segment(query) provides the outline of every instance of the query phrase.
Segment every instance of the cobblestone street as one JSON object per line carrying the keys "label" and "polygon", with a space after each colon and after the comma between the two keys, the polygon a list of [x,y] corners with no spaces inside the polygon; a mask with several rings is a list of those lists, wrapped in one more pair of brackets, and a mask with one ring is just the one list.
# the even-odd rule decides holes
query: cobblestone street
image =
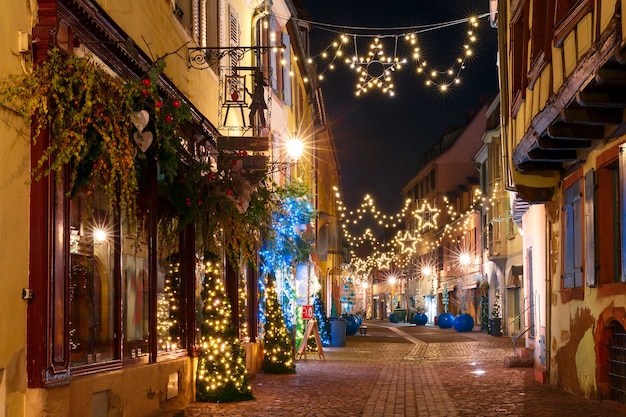
{"label": "cobblestone street", "polygon": [[346,348],[324,348],[325,361],[320,360],[316,353],[308,353],[307,358],[297,361],[297,373],[292,375],[269,375],[261,373],[251,379],[255,400],[237,403],[217,404],[195,403],[185,408],[185,417],[226,416],[311,416],[319,417],[348,416],[374,417],[387,416],[595,416],[609,417],[626,415],[626,408],[613,403],[590,400],[563,391],[553,386],[535,382],[533,368],[507,368],[503,366],[503,357],[513,355],[512,343],[509,337],[493,337],[476,330],[470,333],[458,333],[453,329],[441,329],[437,327],[394,324],[382,321],[367,321],[367,334],[346,337]]}

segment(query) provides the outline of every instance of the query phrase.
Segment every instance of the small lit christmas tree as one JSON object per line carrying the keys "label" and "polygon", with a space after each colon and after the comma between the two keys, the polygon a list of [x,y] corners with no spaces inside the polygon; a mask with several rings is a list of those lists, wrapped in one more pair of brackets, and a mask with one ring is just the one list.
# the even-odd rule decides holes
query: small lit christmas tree
{"label": "small lit christmas tree", "polygon": [[491,317],[496,318],[501,318],[501,295],[500,290],[496,290],[495,292],[495,296],[494,301],[492,308]]}
{"label": "small lit christmas tree", "polygon": [[228,402],[250,400],[254,398],[246,377],[245,353],[237,336],[235,327],[231,321],[231,306],[226,293],[221,271],[218,262],[206,262],[205,279],[201,295],[204,302],[203,311],[203,318],[200,328],[202,346],[199,353],[196,387],[197,391],[196,397],[197,401],[212,402]]}
{"label": "small lit christmas tree", "polygon": [[263,340],[264,344],[264,356],[261,368],[263,372],[275,374],[295,373],[295,360],[292,342],[284,321],[281,305],[278,303],[273,275],[268,275],[265,285],[264,298],[264,311],[265,315],[264,332]]}

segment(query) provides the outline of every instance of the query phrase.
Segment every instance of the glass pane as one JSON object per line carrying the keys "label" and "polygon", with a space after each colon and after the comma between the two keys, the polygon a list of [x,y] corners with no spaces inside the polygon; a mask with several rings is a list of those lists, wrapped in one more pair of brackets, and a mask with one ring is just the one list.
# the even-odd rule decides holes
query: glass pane
{"label": "glass pane", "polygon": [[110,213],[103,209],[106,205],[103,196],[97,192],[93,200],[88,200],[85,194],[80,193],[70,201],[70,353],[70,365],[81,365],[114,360],[114,332],[113,327],[115,298],[113,280],[113,228],[110,224]]}
{"label": "glass pane", "polygon": [[149,283],[149,272],[147,233],[145,223],[140,222],[134,231],[130,231],[127,224],[124,225],[124,232],[122,242],[122,288],[124,296],[123,324],[124,330],[124,340],[123,355],[125,359],[146,356],[149,352],[148,338],[149,334]]}
{"label": "glass pane", "polygon": [[184,321],[181,294],[182,281],[180,271],[180,266],[177,255],[172,255],[159,261],[160,266],[157,277],[157,326],[158,348],[158,352],[171,352],[185,348],[182,338],[183,334],[182,328]]}

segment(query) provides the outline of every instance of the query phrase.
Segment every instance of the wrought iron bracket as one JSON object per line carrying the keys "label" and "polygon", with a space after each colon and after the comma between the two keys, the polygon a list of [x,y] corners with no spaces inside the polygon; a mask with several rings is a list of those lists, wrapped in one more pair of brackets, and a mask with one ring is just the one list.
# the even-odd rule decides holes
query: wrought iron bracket
{"label": "wrought iron bracket", "polygon": [[197,47],[189,48],[189,67],[200,70],[206,69],[213,65],[218,64],[220,60],[228,56],[232,62],[240,63],[247,52],[253,52],[258,60],[262,54],[272,51],[285,50],[285,45],[279,46],[246,46],[224,47]]}

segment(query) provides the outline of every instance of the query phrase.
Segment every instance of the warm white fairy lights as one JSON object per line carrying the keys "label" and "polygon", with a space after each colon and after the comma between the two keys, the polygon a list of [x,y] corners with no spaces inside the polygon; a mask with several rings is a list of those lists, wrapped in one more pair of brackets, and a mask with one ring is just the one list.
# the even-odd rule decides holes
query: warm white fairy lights
{"label": "warm white fairy lights", "polygon": [[[357,249],[367,244],[370,249],[367,259],[361,261],[369,271],[376,269],[386,269],[391,265],[406,268],[410,267],[415,256],[434,252],[446,241],[458,241],[471,230],[476,227],[476,219],[473,215],[482,207],[492,205],[493,197],[485,199],[477,185],[468,190],[471,200],[468,207],[460,211],[456,205],[457,201],[450,201],[446,196],[431,199],[407,200],[400,212],[394,215],[383,214],[376,206],[373,198],[369,195],[365,195],[359,208],[349,211],[343,204],[340,194],[336,193],[342,226],[344,240],[350,245],[352,258],[357,258]],[[441,226],[440,219],[444,212],[446,223]],[[361,227],[365,230],[358,235],[353,232]],[[380,231],[367,226],[372,223]],[[386,229],[387,240],[383,238],[385,234]],[[439,232],[433,235],[433,229]]]}
{"label": "warm white fairy lights", "polygon": [[[357,76],[355,94],[359,96],[371,91],[376,90],[392,97],[397,93],[392,75],[412,61],[417,74],[425,78],[424,85],[435,88],[444,93],[461,83],[460,74],[466,67],[467,61],[474,55],[474,48],[478,40],[477,31],[480,19],[490,16],[486,13],[476,16],[435,24],[398,28],[358,28],[307,21],[309,24],[320,29],[338,33],[338,39],[334,40],[320,53],[307,59],[310,64],[319,63],[318,79],[323,80],[326,73],[334,71],[339,63],[343,63],[353,70]],[[464,23],[468,25],[462,47],[448,53],[455,55],[447,67],[437,68],[429,64],[421,44],[424,33],[447,28]],[[408,46],[400,47],[399,42],[403,39]],[[438,48],[437,53],[442,56],[442,48]],[[388,53],[388,49],[394,52]]]}

